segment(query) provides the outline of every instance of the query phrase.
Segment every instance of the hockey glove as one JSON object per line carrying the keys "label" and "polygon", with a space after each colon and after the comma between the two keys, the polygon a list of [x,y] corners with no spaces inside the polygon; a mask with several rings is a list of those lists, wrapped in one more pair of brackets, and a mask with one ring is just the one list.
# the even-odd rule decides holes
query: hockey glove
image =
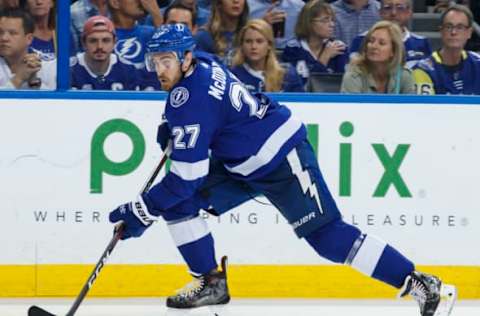
{"label": "hockey glove", "polygon": [[170,137],[170,129],[167,122],[165,120],[163,123],[158,126],[157,135],[157,143],[159,143],[162,150],[163,151],[165,151],[168,145],[168,144]]}
{"label": "hockey glove", "polygon": [[124,230],[121,239],[123,240],[127,239],[131,237],[140,237],[149,226],[155,221],[156,221],[156,217],[150,214],[144,201],[140,195],[137,200],[132,202],[127,203],[120,206],[114,210],[109,214],[109,219],[111,223],[116,223],[122,221],[124,222]]}

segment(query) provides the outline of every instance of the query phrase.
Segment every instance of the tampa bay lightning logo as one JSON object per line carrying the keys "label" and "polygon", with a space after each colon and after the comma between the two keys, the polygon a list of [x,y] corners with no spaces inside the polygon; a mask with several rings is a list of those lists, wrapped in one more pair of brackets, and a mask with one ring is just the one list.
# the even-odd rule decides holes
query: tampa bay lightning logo
{"label": "tampa bay lightning logo", "polygon": [[170,97],[170,103],[172,107],[177,108],[184,104],[189,98],[189,91],[184,87],[177,87],[171,92]]}
{"label": "tampa bay lightning logo", "polygon": [[118,41],[115,46],[115,52],[116,54],[124,59],[131,61],[136,61],[140,56],[141,51],[142,53],[142,45],[135,36],[134,38],[123,39]]}

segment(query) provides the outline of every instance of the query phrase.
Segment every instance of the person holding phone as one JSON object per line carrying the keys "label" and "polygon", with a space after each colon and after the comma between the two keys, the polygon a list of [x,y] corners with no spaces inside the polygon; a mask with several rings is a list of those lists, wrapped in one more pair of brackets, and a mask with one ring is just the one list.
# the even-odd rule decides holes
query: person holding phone
{"label": "person holding phone", "polygon": [[250,8],[250,19],[255,19],[262,18],[272,26],[274,33],[276,43],[275,44],[277,49],[282,50],[285,48],[287,41],[295,36],[294,30],[297,22],[298,16],[305,3],[301,0],[247,0]]}

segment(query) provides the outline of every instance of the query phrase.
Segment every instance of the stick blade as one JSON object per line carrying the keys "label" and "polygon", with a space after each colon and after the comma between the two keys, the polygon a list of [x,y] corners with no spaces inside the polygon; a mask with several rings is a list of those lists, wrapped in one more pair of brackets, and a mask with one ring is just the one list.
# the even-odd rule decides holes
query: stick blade
{"label": "stick blade", "polygon": [[56,315],[52,314],[37,306],[34,305],[30,307],[28,311],[28,316],[54,316]]}

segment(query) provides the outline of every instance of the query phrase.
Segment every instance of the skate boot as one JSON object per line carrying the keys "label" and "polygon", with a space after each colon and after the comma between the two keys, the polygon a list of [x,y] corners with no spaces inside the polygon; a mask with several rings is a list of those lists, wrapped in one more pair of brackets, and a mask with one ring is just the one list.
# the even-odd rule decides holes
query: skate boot
{"label": "skate boot", "polygon": [[[416,271],[413,271],[406,279],[404,284],[399,294],[399,297],[403,297],[409,294],[416,300],[419,305],[421,316],[446,316],[450,315],[452,309],[456,299],[456,289],[453,285],[442,284],[441,280],[437,277]],[[443,301],[441,300],[445,297]]]}
{"label": "skate boot", "polygon": [[179,291],[176,295],[168,297],[166,303],[167,307],[176,308],[193,308],[208,305],[227,304],[230,300],[227,282],[226,269],[227,258],[225,255],[221,260],[221,271],[216,271],[197,277],[190,283]]}

